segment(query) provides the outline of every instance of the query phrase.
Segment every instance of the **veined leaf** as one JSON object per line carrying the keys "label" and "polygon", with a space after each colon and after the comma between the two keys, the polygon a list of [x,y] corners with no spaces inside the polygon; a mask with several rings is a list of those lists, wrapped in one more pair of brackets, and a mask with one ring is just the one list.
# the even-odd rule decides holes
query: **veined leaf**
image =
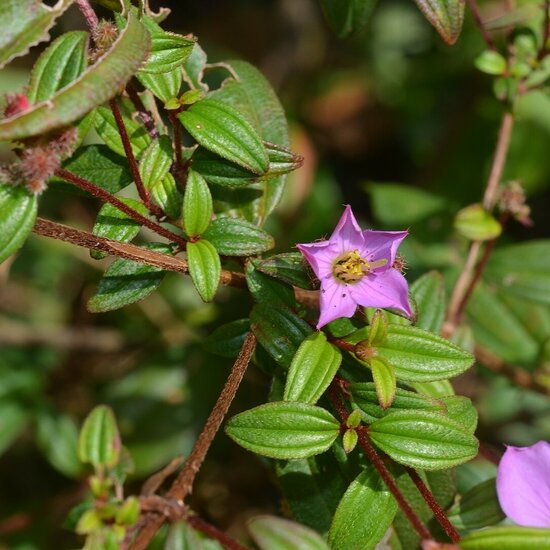
{"label": "veined leaf", "polygon": [[464,0],[414,0],[426,18],[436,29],[445,42],[450,45],[454,44],[457,40],[461,32],[464,15]]}
{"label": "veined leaf", "polygon": [[28,192],[24,187],[14,184],[0,184],[0,262],[2,262],[16,251],[23,245],[35,222],[37,210],[37,196]]}
{"label": "veined leaf", "polygon": [[326,451],[338,437],[340,423],[325,409],[304,403],[294,402],[272,402],[254,408],[234,416],[228,423],[226,427],[226,433],[238,444],[251,451],[264,456],[281,459],[290,459],[305,458]]}
{"label": "veined leaf", "polygon": [[446,304],[445,299],[445,291],[443,278],[439,272],[435,271],[431,271],[423,275],[414,282],[410,287],[410,291],[417,305],[418,313],[417,327],[434,333],[439,334],[440,332],[444,317]]}
{"label": "veined leaf", "polygon": [[167,73],[183,65],[191,53],[191,52],[196,41],[175,33],[164,31],[150,16],[144,16],[141,20],[144,25],[150,33],[151,37],[151,51],[146,63],[140,72],[145,73]]}
{"label": "veined leaf", "polygon": [[3,0],[0,4],[0,69],[14,58],[26,54],[31,47],[49,38],[48,32],[54,24],[56,19],[71,5],[74,0],[60,0],[52,7],[47,6],[39,0]]}
{"label": "veined leaf", "polygon": [[144,186],[150,190],[156,185],[168,174],[172,161],[172,144],[168,136],[160,136],[159,138],[151,142],[149,146],[144,151],[139,163],[139,170]]}
{"label": "veined leaf", "polygon": [[502,526],[489,528],[470,534],[460,540],[460,546],[462,550],[516,550],[525,549],[550,550],[550,529],[533,528],[513,526]]}
{"label": "veined leaf", "polygon": [[183,79],[181,66],[174,69],[174,70],[160,74],[148,73],[140,71],[136,74],[137,78],[144,87],[149,90],[158,98],[165,103],[171,99],[178,96]]}
{"label": "veined leaf", "polygon": [[297,252],[292,253],[284,253],[272,256],[268,258],[254,262],[256,269],[270,276],[281,280],[291,285],[306,289],[310,289],[312,285],[312,277],[307,270],[302,253]]}
{"label": "veined leaf", "polygon": [[394,498],[381,479],[374,467],[369,466],[350,484],[337,509],[330,530],[328,539],[332,550],[347,550],[352,549],[373,550],[382,538],[394,519],[397,509],[397,503]]}
{"label": "veined leaf", "polygon": [[230,256],[250,256],[264,252],[274,247],[274,238],[265,231],[251,223],[241,219],[225,217],[217,217],[209,226],[204,235],[216,248],[221,255]]}
{"label": "veined leaf", "polygon": [[67,125],[80,118],[118,93],[120,89],[133,75],[141,65],[148,53],[150,45],[149,33],[134,15],[130,14],[127,24],[109,51],[90,67],[77,79],[50,98],[17,115],[8,118],[0,122],[0,140],[17,140],[48,132],[59,127]]}
{"label": "veined leaf", "polygon": [[81,461],[86,463],[90,463],[97,468],[112,467],[116,465],[120,457],[121,445],[120,436],[113,411],[110,407],[104,405],[100,405],[95,407],[85,420],[80,432],[78,450],[78,454]]}
{"label": "veined leaf", "polygon": [[185,191],[183,205],[183,227],[185,232],[191,237],[203,234],[207,229],[210,223],[213,213],[212,198],[207,183],[201,175],[193,170],[189,170]]}
{"label": "veined leaf", "polygon": [[369,428],[369,434],[373,442],[382,450],[397,462],[415,468],[426,470],[447,469],[467,461],[475,457],[477,453],[478,443],[475,437],[469,433],[457,422],[437,412],[410,410],[408,411],[397,411],[373,422]]}
{"label": "veined leaf", "polygon": [[[87,307],[90,312],[102,312],[114,310],[143,299],[156,289],[160,284],[165,275],[165,271],[160,268],[124,259],[116,259],[109,267],[100,281],[95,294],[88,302]],[[145,248],[168,254],[172,248],[168,245],[159,243],[150,243]]]}
{"label": "veined leaf", "polygon": [[341,352],[333,345],[327,342],[326,335],[322,332],[315,332],[302,342],[293,359],[288,373],[283,398],[288,401],[298,401],[311,404],[315,404],[328,387],[336,373],[342,360]]}
{"label": "veined leaf", "polygon": [[76,79],[87,68],[88,33],[81,31],[73,31],[63,34],[58,38],[42,53],[33,67],[27,96],[30,103],[36,103],[52,97],[56,92]]}
{"label": "veined leaf", "polygon": [[244,343],[247,334],[250,330],[250,319],[239,319],[217,327],[204,341],[204,348],[207,352],[226,357],[233,358],[237,356]]}
{"label": "veined leaf", "polygon": [[214,297],[220,282],[221,270],[220,258],[213,245],[204,238],[196,242],[189,242],[187,245],[187,257],[189,265],[189,272],[196,288],[202,299],[206,302],[211,301]]}

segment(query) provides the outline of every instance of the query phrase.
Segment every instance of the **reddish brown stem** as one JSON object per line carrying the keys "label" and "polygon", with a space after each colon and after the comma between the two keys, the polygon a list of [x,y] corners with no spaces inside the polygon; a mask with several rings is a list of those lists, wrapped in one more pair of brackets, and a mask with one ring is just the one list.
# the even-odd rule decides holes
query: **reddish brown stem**
{"label": "reddish brown stem", "polygon": [[126,88],[126,91],[136,110],[139,117],[146,128],[150,136],[154,139],[159,139],[159,133],[156,127],[152,116],[145,106],[132,82],[129,82]]}
{"label": "reddish brown stem", "polygon": [[407,467],[406,470],[411,479],[434,514],[435,518],[453,543],[459,542],[461,537],[454,527],[430,490],[419,475],[413,468]]}
{"label": "reddish brown stem", "polygon": [[54,174],[59,177],[88,192],[103,202],[109,203],[139,223],[178,245],[181,249],[185,249],[187,243],[184,238],[174,233],[155,222],[137,212],[115,196],[89,181],[74,174],[60,167]]}
{"label": "reddish brown stem", "polygon": [[88,27],[92,31],[96,28],[99,22],[98,18],[96,14],[87,0],[76,0],[76,3],[79,9],[84,16],[86,20]]}
{"label": "reddish brown stem", "polygon": [[[256,345],[255,336],[250,332],[247,336],[224,387],[208,419],[183,468],[167,494],[168,497],[176,499],[182,503],[191,490],[196,475],[210,447],[215,436],[219,429],[240,384],[253,353]],[[132,548],[136,550],[144,550],[163,522],[165,518],[160,516],[151,516],[136,539]]]}
{"label": "reddish brown stem", "polygon": [[210,538],[217,540],[228,550],[247,550],[247,548],[241,545],[241,544],[234,540],[225,533],[197,516],[190,516],[187,521],[194,528],[202,532]]}
{"label": "reddish brown stem", "polygon": [[[396,500],[400,508],[409,520],[412,525],[422,539],[431,539],[432,537],[429,531],[407,500],[397,485],[392,475],[370,442],[366,426],[361,426],[356,430],[358,437],[358,441],[369,459]],[[340,416],[342,421],[345,422],[349,414],[345,405],[340,388],[338,387],[337,382],[333,381],[329,388],[329,397],[332,404]]]}
{"label": "reddish brown stem", "polygon": [[477,5],[476,0],[468,0],[468,4],[472,13],[474,19],[479,29],[481,34],[487,45],[490,49],[496,51],[496,47],[482,19],[480,11]]}
{"label": "reddish brown stem", "polygon": [[365,453],[380,475],[386,485],[396,500],[400,508],[406,516],[418,534],[423,539],[431,539],[433,538],[426,526],[403,495],[390,472],[370,442],[366,426],[360,426],[357,430],[358,440]]}
{"label": "reddish brown stem", "polygon": [[182,127],[175,111],[168,111],[168,115],[173,128],[175,157],[175,174],[178,180],[182,180],[186,170],[186,164],[183,159],[182,154]]}
{"label": "reddish brown stem", "polygon": [[120,109],[115,99],[110,99],[109,104],[112,112],[119,132],[131,174],[137,189],[139,196],[147,208],[155,215],[161,218],[164,214],[159,208],[152,204],[148,190],[145,187],[139,171],[138,163],[133,153],[131,144],[123,119]]}

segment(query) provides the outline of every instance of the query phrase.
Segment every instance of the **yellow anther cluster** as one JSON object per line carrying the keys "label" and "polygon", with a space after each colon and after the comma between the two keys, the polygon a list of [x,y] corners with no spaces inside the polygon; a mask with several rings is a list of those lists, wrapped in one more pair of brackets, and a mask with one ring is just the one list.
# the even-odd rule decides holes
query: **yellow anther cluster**
{"label": "yellow anther cluster", "polygon": [[337,257],[333,264],[333,273],[335,277],[345,283],[354,283],[358,281],[366,274],[370,271],[371,267],[369,263],[359,255],[358,249],[353,251],[344,253]]}

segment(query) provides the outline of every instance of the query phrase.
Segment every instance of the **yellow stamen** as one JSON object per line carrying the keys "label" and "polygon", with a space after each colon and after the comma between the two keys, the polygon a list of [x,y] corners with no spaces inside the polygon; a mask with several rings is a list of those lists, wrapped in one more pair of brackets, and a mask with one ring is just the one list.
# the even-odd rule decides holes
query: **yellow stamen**
{"label": "yellow stamen", "polygon": [[333,263],[333,275],[341,281],[347,284],[351,284],[356,283],[375,268],[384,266],[388,261],[385,259],[381,259],[370,263],[360,255],[358,250],[344,253],[337,257]]}

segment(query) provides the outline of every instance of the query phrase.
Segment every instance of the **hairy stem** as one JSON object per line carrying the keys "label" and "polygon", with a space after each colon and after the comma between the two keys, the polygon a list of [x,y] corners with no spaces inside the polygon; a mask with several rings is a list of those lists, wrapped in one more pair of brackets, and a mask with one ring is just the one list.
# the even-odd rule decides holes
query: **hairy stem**
{"label": "hairy stem", "polygon": [[479,29],[481,34],[489,49],[496,51],[496,47],[494,42],[483,21],[481,15],[479,8],[475,0],[468,0],[468,4],[471,11],[473,17]]}
{"label": "hairy stem", "polygon": [[[145,249],[129,243],[123,243],[101,237],[54,222],[42,218],[38,218],[33,229],[34,233],[66,242],[89,249],[99,250],[110,255],[153,266],[159,267],[165,270],[187,274],[189,270],[188,263],[179,257],[172,256]],[[240,288],[247,288],[245,275],[241,273],[222,270],[221,275],[221,283],[225,285]]]}
{"label": "hairy stem", "polygon": [[416,486],[422,496],[434,514],[435,518],[453,543],[459,542],[461,537],[449,520],[445,512],[441,507],[433,494],[416,471],[412,468],[408,467],[406,469],[409,476]]}
{"label": "hairy stem", "polygon": [[[482,273],[488,259],[488,255],[480,268],[474,273],[482,242],[478,241],[473,241],[470,247],[465,265],[454,286],[449,303],[446,319],[442,331],[443,335],[448,337],[454,333],[473,290]],[[509,147],[514,118],[511,112],[507,111],[503,114],[501,122],[496,146],[490,173],[484,194],[483,201],[484,208],[489,211],[494,207]],[[491,254],[492,245],[487,253]]]}
{"label": "hairy stem", "polygon": [[137,212],[115,196],[89,181],[74,174],[60,167],[54,174],[59,177],[88,192],[103,202],[109,203],[139,223],[178,245],[181,249],[185,249],[187,243],[184,238],[176,234]]}
{"label": "hairy stem", "polygon": [[152,204],[149,192],[145,187],[139,171],[138,163],[133,153],[131,144],[123,119],[120,109],[115,99],[110,99],[109,104],[112,112],[120,135],[130,171],[140,197],[147,208],[155,215],[159,217],[165,216],[162,210]]}
{"label": "hairy stem", "polygon": [[[182,503],[192,489],[193,482],[219,429],[240,384],[253,353],[256,345],[255,336],[249,331],[240,352],[232,368],[231,372],[211,413],[182,470],[167,493],[168,497],[176,499]],[[146,548],[149,542],[163,523],[165,518],[158,516],[151,516],[139,534],[133,545],[133,550],[142,550]]]}
{"label": "hairy stem", "polygon": [[[432,539],[430,532],[405,497],[397,485],[391,473],[370,442],[368,435],[368,431],[366,426],[361,426],[357,429],[358,441],[369,459],[396,500],[400,508],[409,520],[411,524],[422,539]],[[336,381],[333,381],[329,388],[329,397],[332,404],[340,416],[344,423],[349,415],[343,399],[341,391]]]}
{"label": "hairy stem", "polygon": [[92,8],[88,0],[76,0],[75,4],[76,3],[79,9],[84,16],[86,20],[88,27],[92,31],[96,28],[99,22],[98,18],[96,14]]}

